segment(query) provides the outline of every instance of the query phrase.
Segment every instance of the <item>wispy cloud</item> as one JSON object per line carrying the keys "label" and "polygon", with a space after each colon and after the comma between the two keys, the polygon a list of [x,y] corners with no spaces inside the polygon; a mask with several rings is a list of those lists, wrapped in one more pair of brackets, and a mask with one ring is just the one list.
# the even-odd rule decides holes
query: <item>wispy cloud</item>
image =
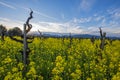
{"label": "wispy cloud", "polygon": [[109,9],[107,10],[110,15],[112,19],[116,20],[120,20],[120,8],[115,8],[117,9]]}
{"label": "wispy cloud", "polygon": [[112,35],[110,33],[114,34],[119,33],[120,33],[120,27],[119,29],[120,25],[120,20],[119,22],[120,18],[120,9],[112,9],[111,11],[111,8],[108,12],[108,10],[104,11],[104,14],[95,13],[95,15],[87,16],[89,17],[79,18],[75,18],[71,21],[75,22],[73,23],[77,25],[74,26],[78,26],[82,29],[82,33],[94,34],[97,35],[95,34],[99,35],[99,29],[97,28],[102,27],[103,29],[103,31],[107,32],[108,35]]}
{"label": "wispy cloud", "polygon": [[86,18],[78,18],[80,19],[74,18],[73,22],[74,21],[76,23],[86,23],[91,21],[93,19],[90,17]]}
{"label": "wispy cloud", "polygon": [[36,11],[34,10],[35,13],[45,17],[48,18],[55,20],[57,20],[57,18],[55,18],[46,14],[42,13],[38,11]]}
{"label": "wispy cloud", "polygon": [[2,5],[9,8],[13,9],[17,9],[15,7],[6,3],[0,1],[0,5]]}
{"label": "wispy cloud", "polygon": [[92,7],[95,2],[95,0],[81,0],[79,7],[79,10],[83,9],[81,10],[85,11],[89,11]]}
{"label": "wispy cloud", "polygon": [[1,21],[6,21],[6,22],[10,21],[10,19],[1,17],[0,18]]}
{"label": "wispy cloud", "polygon": [[100,15],[99,16],[95,16],[94,19],[94,21],[100,21],[104,19],[105,17]]}
{"label": "wispy cloud", "polygon": [[0,17],[0,24],[4,25],[4,27],[5,25],[7,29],[13,28],[14,27],[18,27],[22,29],[23,29],[23,24],[24,22],[23,21],[15,20],[7,19],[9,18]]}
{"label": "wispy cloud", "polygon": [[[35,10],[33,10],[34,12],[35,13],[42,16],[50,19],[57,20],[57,18],[55,18],[46,14],[40,12]],[[29,8],[21,7],[24,9],[28,11],[31,9]]]}

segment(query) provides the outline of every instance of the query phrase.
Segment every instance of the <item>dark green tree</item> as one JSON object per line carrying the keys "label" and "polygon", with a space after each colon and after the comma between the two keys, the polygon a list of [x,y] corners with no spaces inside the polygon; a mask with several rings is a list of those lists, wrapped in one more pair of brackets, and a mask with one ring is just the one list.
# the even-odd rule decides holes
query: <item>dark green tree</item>
{"label": "dark green tree", "polygon": [[2,25],[0,25],[0,32],[1,40],[5,41],[4,40],[4,37],[7,31],[6,27]]}
{"label": "dark green tree", "polygon": [[20,28],[16,27],[12,29],[9,29],[8,31],[8,35],[11,36],[21,36],[22,34],[22,30]]}

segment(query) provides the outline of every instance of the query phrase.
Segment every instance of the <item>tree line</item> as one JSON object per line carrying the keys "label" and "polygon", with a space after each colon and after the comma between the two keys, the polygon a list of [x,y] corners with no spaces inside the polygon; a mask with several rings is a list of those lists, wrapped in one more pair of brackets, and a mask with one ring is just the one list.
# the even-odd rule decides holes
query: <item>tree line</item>
{"label": "tree line", "polygon": [[11,29],[7,30],[7,28],[1,24],[0,27],[0,34],[1,38],[0,38],[3,42],[4,40],[4,36],[6,35],[7,36],[11,36],[9,37],[14,36],[21,36],[22,35],[22,31],[19,27],[15,27]]}

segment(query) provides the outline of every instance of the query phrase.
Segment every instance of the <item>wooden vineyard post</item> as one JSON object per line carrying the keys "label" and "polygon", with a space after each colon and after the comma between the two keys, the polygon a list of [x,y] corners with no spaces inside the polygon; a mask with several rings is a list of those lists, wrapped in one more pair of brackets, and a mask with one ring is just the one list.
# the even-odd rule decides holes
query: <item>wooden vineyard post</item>
{"label": "wooden vineyard post", "polygon": [[23,63],[26,64],[27,64],[27,59],[26,55],[27,49],[27,45],[26,32],[26,24],[24,24],[24,29],[23,27],[24,33],[23,31],[24,35],[23,33],[24,38],[23,43]]}
{"label": "wooden vineyard post", "polygon": [[65,36],[63,36],[62,39],[62,44],[64,44],[65,40]]}
{"label": "wooden vineyard post", "polygon": [[105,41],[106,37],[106,32],[102,32],[102,30],[103,29],[99,28],[100,31],[101,41],[100,45],[100,49],[104,50],[104,46],[106,45]]}
{"label": "wooden vineyard post", "polygon": [[42,37],[42,32],[38,30],[38,31],[40,35],[40,37],[39,35],[41,41]]}
{"label": "wooden vineyard post", "polygon": [[93,45],[95,42],[95,36],[92,36],[91,41]]}
{"label": "wooden vineyard post", "polygon": [[72,43],[72,37],[71,33],[69,33],[70,43],[69,47],[71,47]]}

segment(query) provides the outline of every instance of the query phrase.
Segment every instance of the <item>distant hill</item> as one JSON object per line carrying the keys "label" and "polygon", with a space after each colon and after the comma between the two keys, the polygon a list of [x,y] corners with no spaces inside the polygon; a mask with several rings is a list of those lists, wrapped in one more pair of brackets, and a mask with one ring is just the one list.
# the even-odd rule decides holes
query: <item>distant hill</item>
{"label": "distant hill", "polygon": [[[50,32],[42,32],[42,36],[47,37],[57,37],[55,38],[62,37],[67,37],[65,38],[70,37],[70,33],[64,33]],[[94,36],[96,38],[100,38],[100,36],[99,35],[85,34],[77,34],[73,33],[72,32],[71,37],[76,38],[90,38]],[[107,36],[107,38],[114,39],[120,39],[120,37],[112,36]],[[38,36],[41,35],[37,32],[31,32],[30,34],[36,36]]]}

